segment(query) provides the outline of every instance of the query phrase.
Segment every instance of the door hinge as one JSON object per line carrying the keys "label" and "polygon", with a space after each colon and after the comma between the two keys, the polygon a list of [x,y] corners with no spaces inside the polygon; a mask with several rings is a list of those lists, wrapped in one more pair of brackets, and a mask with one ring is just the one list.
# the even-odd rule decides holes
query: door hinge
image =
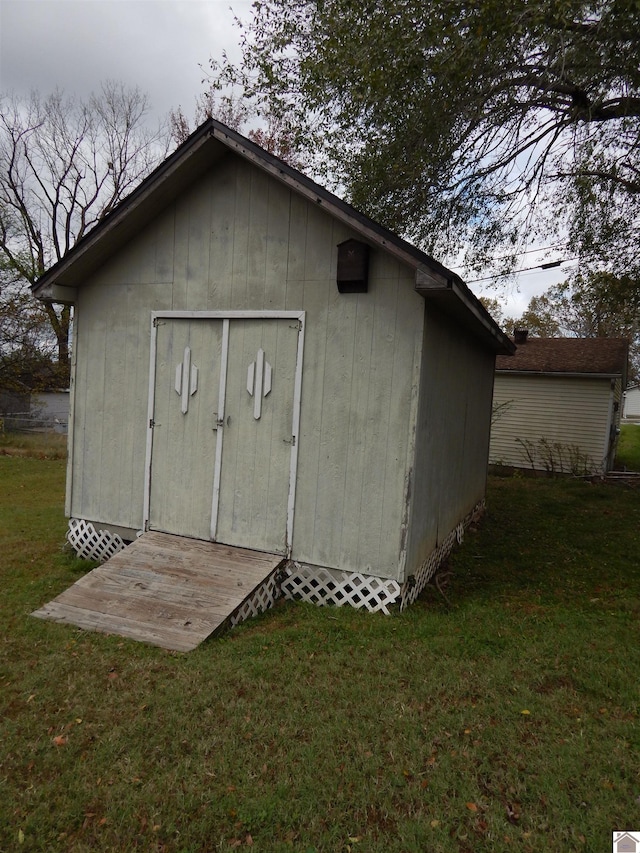
{"label": "door hinge", "polygon": [[150,419],[149,424],[149,428],[152,429],[156,426],[156,421],[155,423],[154,419]]}
{"label": "door hinge", "polygon": [[302,321],[299,320],[294,324],[288,327],[294,329],[299,332],[302,330]]}
{"label": "door hinge", "polygon": [[293,435],[291,439],[283,439],[283,443],[290,444],[293,448],[296,444],[296,437],[294,436]]}

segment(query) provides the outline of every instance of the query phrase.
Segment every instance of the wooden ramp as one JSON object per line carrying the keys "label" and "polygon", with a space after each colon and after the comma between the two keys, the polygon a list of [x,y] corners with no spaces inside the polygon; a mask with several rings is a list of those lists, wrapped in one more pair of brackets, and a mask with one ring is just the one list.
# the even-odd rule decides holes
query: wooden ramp
{"label": "wooden ramp", "polygon": [[[177,651],[190,651],[227,622],[235,624],[247,615],[267,608],[276,586],[275,574],[286,559],[281,555],[254,551],[149,531],[99,567],[88,573],[55,599],[32,614],[39,618],[70,624],[86,629],[119,635]],[[253,601],[256,597],[266,603],[264,607],[254,606]]]}

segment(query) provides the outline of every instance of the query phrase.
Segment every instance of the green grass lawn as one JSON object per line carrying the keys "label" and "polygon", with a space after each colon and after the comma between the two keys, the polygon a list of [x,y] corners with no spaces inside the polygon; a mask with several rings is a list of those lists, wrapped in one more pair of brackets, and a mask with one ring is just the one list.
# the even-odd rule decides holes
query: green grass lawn
{"label": "green grass lawn", "polygon": [[628,487],[536,478],[492,479],[487,517],[450,561],[454,574],[445,599],[431,587],[409,611],[389,617],[288,603],[185,655],[34,619],[28,614],[72,583],[87,567],[64,552],[63,461],[0,456],[0,579],[2,585],[0,679],[0,851],[161,851],[165,853],[204,853],[251,848],[256,851],[421,851],[594,851],[611,850],[611,830],[640,828],[640,776],[638,715],[640,706],[640,491]]}
{"label": "green grass lawn", "polygon": [[640,424],[623,424],[621,427],[616,457],[616,469],[623,470],[640,472]]}

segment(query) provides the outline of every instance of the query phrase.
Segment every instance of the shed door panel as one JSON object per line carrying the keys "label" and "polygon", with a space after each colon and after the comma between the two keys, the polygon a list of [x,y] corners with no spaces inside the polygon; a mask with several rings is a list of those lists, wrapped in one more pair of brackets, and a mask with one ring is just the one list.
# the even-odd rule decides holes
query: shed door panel
{"label": "shed door panel", "polygon": [[149,528],[200,539],[210,539],[212,499],[216,446],[215,416],[218,406],[222,349],[222,320],[159,320],[157,325],[153,442],[149,512]]}
{"label": "shed door panel", "polygon": [[291,464],[294,393],[298,330],[296,321],[289,319],[245,319],[230,321],[219,507],[215,540],[228,544],[282,553],[286,552],[286,534]]}
{"label": "shed door panel", "polygon": [[156,360],[154,382],[154,419],[149,496],[149,529],[259,550],[286,553],[295,380],[299,326],[293,319],[196,319],[159,319],[156,331]]}

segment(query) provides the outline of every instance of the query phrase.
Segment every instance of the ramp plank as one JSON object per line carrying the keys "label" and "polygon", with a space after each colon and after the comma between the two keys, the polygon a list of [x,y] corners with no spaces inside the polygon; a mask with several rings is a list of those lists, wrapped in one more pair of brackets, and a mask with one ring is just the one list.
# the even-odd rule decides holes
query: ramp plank
{"label": "ramp plank", "polygon": [[221,628],[253,593],[286,561],[282,555],[259,552],[149,531],[125,549],[80,579],[55,599],[32,614],[38,618],[74,625],[80,628],[118,635],[177,651],[189,651]]}

